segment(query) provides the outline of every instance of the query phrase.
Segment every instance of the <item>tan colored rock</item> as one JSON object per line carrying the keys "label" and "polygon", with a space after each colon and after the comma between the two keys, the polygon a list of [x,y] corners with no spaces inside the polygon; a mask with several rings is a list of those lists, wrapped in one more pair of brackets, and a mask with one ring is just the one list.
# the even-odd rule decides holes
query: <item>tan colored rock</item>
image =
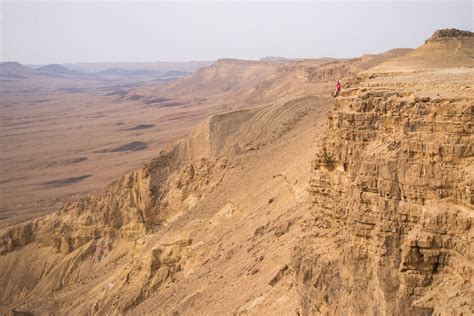
{"label": "tan colored rock", "polygon": [[[324,144],[313,163],[313,172],[310,190],[313,196],[314,211],[337,227],[345,245],[344,250],[334,249],[335,257],[343,258],[332,264],[341,276],[341,283],[334,288],[334,279],[330,278],[324,282],[307,271],[319,263],[300,264],[297,272],[303,279],[301,287],[306,304],[304,312],[309,314],[327,311],[331,313],[351,313],[414,314],[436,312],[469,313],[470,307],[454,301],[446,308],[439,297],[422,305],[426,293],[435,291],[434,283],[457,276],[457,280],[450,285],[462,296],[472,295],[471,282],[473,277],[472,238],[471,224],[474,213],[471,190],[473,184],[472,171],[474,159],[471,141],[473,133],[474,94],[451,103],[449,99],[439,99],[435,102],[428,97],[415,98],[415,102],[409,102],[406,96],[382,89],[378,86],[377,90],[366,89],[352,96],[338,98],[336,108],[329,116],[329,129]],[[302,256],[310,258],[321,256],[313,251]],[[408,75],[399,78],[395,76],[389,80],[411,80]],[[314,285],[315,290],[305,287],[306,283]]]}

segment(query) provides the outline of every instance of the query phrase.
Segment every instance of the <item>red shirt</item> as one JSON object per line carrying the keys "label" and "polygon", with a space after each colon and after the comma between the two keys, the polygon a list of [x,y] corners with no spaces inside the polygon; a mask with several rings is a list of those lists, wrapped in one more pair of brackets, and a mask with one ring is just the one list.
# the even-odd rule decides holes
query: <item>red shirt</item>
{"label": "red shirt", "polygon": [[336,83],[336,90],[339,91],[340,91],[341,87],[341,85],[338,81],[338,83]]}

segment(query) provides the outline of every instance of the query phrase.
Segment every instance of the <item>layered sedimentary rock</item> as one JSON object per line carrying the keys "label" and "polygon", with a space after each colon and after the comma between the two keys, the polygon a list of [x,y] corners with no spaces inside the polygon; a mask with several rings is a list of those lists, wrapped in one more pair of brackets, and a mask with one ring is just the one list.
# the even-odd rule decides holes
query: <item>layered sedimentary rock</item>
{"label": "layered sedimentary rock", "polygon": [[[457,98],[445,98],[438,93],[435,97],[425,96],[436,92],[429,85],[420,90],[415,78],[394,76],[389,78],[360,78],[337,99],[329,117],[327,136],[313,163],[311,190],[316,220],[311,237],[315,243],[328,243],[328,248],[311,245],[299,250],[300,256],[295,262],[302,298],[302,311],[307,314],[319,313],[428,314],[434,313],[449,314],[469,313],[472,307],[473,247],[472,218],[474,214],[473,175],[474,150],[473,145],[474,100],[471,86]],[[451,83],[451,90],[463,90],[464,86],[461,75]]]}

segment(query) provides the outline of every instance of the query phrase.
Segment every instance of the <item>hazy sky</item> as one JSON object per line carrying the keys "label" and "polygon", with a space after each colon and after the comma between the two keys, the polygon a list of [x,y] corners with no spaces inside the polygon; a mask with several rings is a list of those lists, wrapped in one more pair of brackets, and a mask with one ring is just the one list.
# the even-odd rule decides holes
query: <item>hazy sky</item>
{"label": "hazy sky", "polygon": [[351,57],[363,54],[380,52],[397,47],[418,47],[435,29],[453,27],[473,31],[473,1],[401,1],[295,2],[224,2],[220,1],[208,2],[118,2],[90,1],[84,2],[8,1],[0,0],[0,16],[1,36],[0,61],[13,60],[28,64],[79,62],[162,61],[214,60],[223,57],[255,59],[265,56],[302,57]]}

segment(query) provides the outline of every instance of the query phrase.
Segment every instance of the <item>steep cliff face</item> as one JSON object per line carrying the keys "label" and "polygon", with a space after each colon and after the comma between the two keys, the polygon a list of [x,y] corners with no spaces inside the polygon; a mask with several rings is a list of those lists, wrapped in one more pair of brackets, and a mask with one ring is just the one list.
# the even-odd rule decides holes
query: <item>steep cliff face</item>
{"label": "steep cliff face", "polygon": [[[328,117],[329,130],[314,161],[310,190],[313,197],[313,208],[316,218],[309,238],[314,242],[298,250],[299,256],[294,263],[302,295],[302,307],[305,314],[321,313],[418,314],[430,313],[452,314],[469,313],[472,307],[473,245],[472,219],[474,215],[473,176],[474,150],[472,141],[474,116],[474,96],[472,87],[465,85],[466,76],[473,78],[473,71],[446,71],[442,74],[430,73],[383,77],[359,78],[339,97]],[[426,81],[441,82],[449,77],[450,87],[442,90],[437,85]]]}

